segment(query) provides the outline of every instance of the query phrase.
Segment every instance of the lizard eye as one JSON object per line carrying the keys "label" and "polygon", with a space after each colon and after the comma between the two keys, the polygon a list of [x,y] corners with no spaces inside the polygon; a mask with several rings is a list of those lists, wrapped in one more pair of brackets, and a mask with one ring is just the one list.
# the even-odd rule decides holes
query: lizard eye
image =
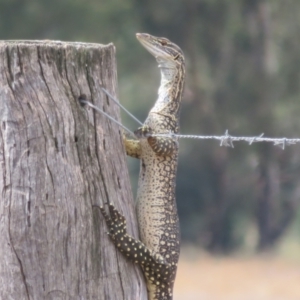
{"label": "lizard eye", "polygon": [[162,38],[160,42],[162,46],[168,45],[167,44],[167,40],[163,39]]}

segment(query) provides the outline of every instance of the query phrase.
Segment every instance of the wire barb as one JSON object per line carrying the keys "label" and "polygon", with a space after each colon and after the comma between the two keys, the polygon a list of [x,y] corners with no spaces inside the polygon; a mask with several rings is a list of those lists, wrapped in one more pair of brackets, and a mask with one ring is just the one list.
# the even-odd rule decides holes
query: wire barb
{"label": "wire barb", "polygon": [[228,133],[228,130],[225,131],[225,136],[222,137],[221,140],[220,146],[222,146],[234,148],[234,147],[231,137]]}

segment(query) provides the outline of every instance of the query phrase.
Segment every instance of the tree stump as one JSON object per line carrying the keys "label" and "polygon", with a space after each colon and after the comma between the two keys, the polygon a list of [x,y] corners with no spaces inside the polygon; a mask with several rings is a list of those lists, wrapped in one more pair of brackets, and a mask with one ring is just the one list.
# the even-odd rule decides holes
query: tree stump
{"label": "tree stump", "polygon": [[78,101],[80,95],[85,94],[89,100],[119,121],[119,108],[105,96],[99,86],[103,86],[115,96],[117,88],[115,50],[112,44],[106,45],[41,41],[1,41],[0,46],[0,182],[2,197],[0,204],[0,299],[124,299],[128,300],[146,299],[146,291],[143,277],[139,269],[129,262],[116,250],[106,233],[107,229],[103,219],[96,207],[108,201],[114,203],[126,216],[129,231],[137,237],[137,228],[128,173],[120,128],[105,117],[86,107],[82,107]]}

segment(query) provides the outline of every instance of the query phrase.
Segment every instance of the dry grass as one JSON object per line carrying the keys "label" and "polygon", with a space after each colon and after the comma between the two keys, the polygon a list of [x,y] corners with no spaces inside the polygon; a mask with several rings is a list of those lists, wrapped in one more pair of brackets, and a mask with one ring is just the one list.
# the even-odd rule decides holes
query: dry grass
{"label": "dry grass", "polygon": [[213,257],[203,253],[199,254],[194,251],[187,250],[183,252],[180,260],[176,282],[174,300],[300,300],[300,260],[293,260],[282,257],[267,255],[244,258],[238,257]]}

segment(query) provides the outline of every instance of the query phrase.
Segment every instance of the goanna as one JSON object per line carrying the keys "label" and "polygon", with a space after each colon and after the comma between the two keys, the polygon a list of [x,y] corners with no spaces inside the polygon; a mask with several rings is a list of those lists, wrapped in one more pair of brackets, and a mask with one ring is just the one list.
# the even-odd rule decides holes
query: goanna
{"label": "goanna", "polygon": [[115,209],[113,205],[109,205],[109,216],[101,206],[101,209],[109,229],[109,234],[115,244],[124,255],[134,262],[140,265],[146,278],[149,300],[169,300],[173,298],[173,289],[180,249],[179,223],[178,218],[175,195],[176,177],[178,157],[178,141],[173,137],[156,137],[155,134],[170,134],[179,132],[179,117],[185,74],[185,66],[183,53],[179,47],[165,38],[154,37],[148,34],[136,34],[137,38],[140,42],[156,59],[161,72],[161,82],[158,93],[158,98],[142,127],[135,131],[138,140],[132,140],[124,139],[127,154],[140,159],[141,163],[137,196],[137,213],[140,237],[140,241],[127,234],[125,218]]}

